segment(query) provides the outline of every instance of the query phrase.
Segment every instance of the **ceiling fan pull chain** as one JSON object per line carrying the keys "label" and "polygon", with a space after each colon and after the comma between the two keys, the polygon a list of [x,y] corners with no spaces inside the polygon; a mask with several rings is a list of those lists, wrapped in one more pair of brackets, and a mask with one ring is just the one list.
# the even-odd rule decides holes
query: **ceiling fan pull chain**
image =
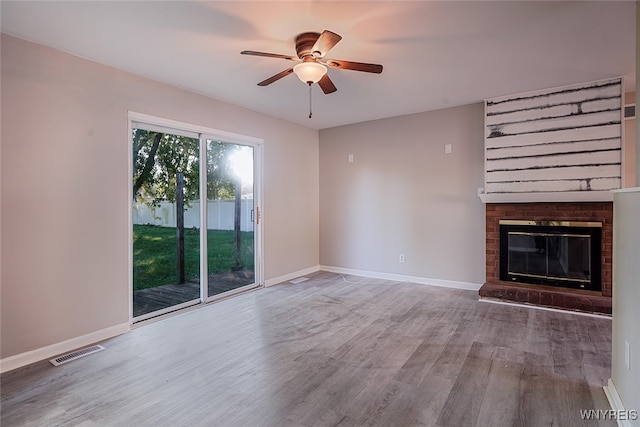
{"label": "ceiling fan pull chain", "polygon": [[312,117],[312,90],[311,86],[312,82],[308,82],[309,90],[309,119],[313,118]]}

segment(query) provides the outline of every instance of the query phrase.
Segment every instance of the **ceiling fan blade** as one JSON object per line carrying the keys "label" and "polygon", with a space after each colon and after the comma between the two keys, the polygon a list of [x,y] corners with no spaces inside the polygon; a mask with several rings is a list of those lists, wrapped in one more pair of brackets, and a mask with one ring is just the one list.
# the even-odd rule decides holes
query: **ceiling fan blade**
{"label": "ceiling fan blade", "polygon": [[378,74],[382,72],[383,66],[379,64],[362,63],[358,62],[339,60],[332,60],[327,60],[326,64],[331,67],[334,68],[374,73]]}
{"label": "ceiling fan blade", "polygon": [[246,50],[241,52],[241,54],[246,55],[258,56],[282,59],[296,61],[298,60],[298,58],[293,56],[280,54],[269,53],[253,51],[246,51]]}
{"label": "ceiling fan blade", "polygon": [[334,84],[326,73],[318,82],[318,84],[321,88],[325,94],[334,93],[337,89]]}
{"label": "ceiling fan blade", "polygon": [[293,72],[293,67],[290,68],[285,70],[271,77],[266,79],[258,84],[258,86],[266,86],[290,74]]}
{"label": "ceiling fan blade", "polygon": [[313,53],[317,52],[319,53],[313,56],[320,58],[325,56],[342,38],[341,36],[328,30],[324,30],[316,41],[312,48],[311,52]]}

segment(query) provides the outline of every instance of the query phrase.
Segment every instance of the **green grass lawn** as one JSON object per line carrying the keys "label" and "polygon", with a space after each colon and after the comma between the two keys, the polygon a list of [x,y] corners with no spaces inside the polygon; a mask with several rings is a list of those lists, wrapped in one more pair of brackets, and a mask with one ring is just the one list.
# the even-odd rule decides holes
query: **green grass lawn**
{"label": "green grass lawn", "polygon": [[[133,272],[134,290],[148,288],[178,282],[176,247],[176,228],[148,225],[133,225]],[[208,274],[231,270],[234,265],[234,231],[208,230],[207,236],[208,256]],[[199,276],[199,229],[185,229],[185,267],[187,280],[197,280]],[[253,248],[254,244],[254,232],[241,232],[241,262],[245,270],[253,270],[254,266]]]}

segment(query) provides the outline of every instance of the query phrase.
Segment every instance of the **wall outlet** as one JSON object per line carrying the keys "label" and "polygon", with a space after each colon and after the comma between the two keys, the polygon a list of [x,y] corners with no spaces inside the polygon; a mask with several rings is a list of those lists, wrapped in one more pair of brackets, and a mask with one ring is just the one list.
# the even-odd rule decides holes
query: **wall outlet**
{"label": "wall outlet", "polygon": [[629,342],[625,340],[625,363],[628,370],[631,370],[630,364],[631,356],[631,350]]}
{"label": "wall outlet", "polygon": [[354,159],[354,155],[352,154],[348,154],[348,163],[353,163]]}
{"label": "wall outlet", "polygon": [[451,154],[452,152],[452,144],[445,144],[444,148],[445,150],[445,154]]}
{"label": "wall outlet", "polygon": [[399,254],[399,261],[400,263],[404,263],[405,261],[405,254]]}

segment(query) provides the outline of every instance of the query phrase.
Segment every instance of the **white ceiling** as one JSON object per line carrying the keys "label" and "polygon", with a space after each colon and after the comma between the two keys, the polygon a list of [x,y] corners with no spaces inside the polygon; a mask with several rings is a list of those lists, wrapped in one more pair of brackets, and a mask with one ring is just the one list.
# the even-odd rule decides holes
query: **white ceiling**
{"label": "white ceiling", "polygon": [[[316,129],[478,102],[486,98],[618,76],[627,76],[627,90],[635,88],[635,5],[633,1],[570,2],[398,1],[312,1],[204,2],[106,1],[37,2],[1,1],[1,31],[127,71]],[[381,75],[334,69],[328,71],[339,91],[325,96],[316,84],[313,89],[313,119],[308,119],[308,88],[292,74],[266,87],[256,86],[258,82],[289,67],[291,62],[277,59],[239,55],[243,49],[295,55],[294,38],[300,32],[330,30],[344,36],[325,58],[384,64]]]}

